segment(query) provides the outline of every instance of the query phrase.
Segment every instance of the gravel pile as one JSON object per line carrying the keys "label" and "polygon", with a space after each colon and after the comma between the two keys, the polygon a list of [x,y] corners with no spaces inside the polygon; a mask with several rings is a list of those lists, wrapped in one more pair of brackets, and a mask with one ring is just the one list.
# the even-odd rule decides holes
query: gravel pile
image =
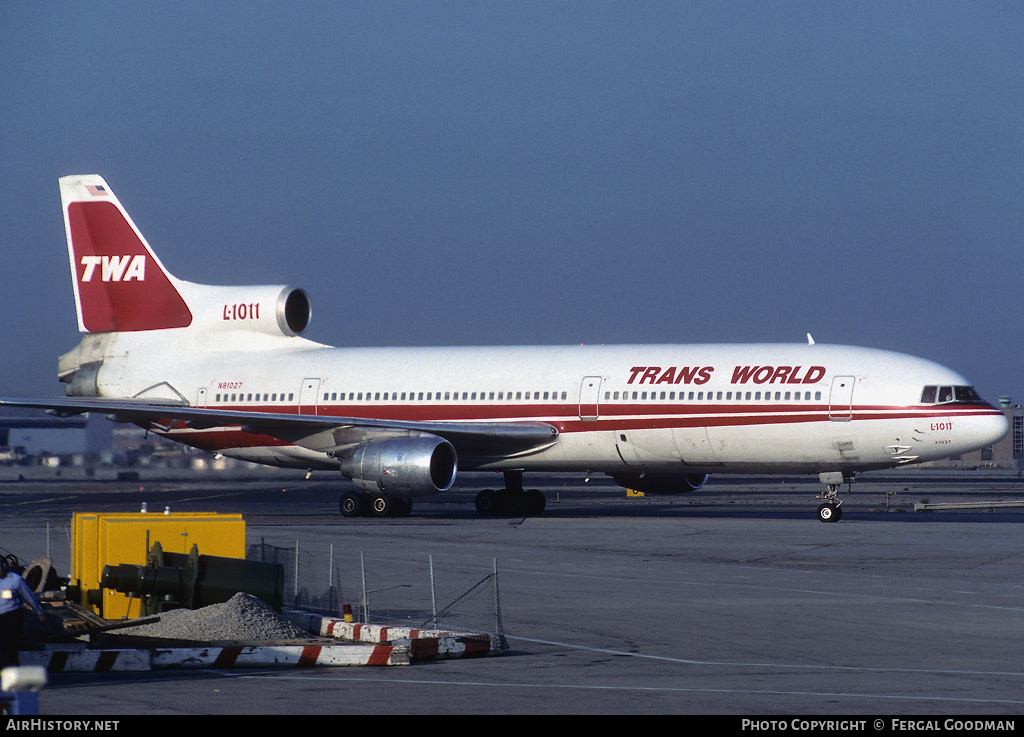
{"label": "gravel pile", "polygon": [[178,609],[160,613],[160,622],[117,630],[118,634],[159,638],[199,641],[259,641],[293,639],[308,639],[311,635],[289,622],[269,606],[256,597],[239,592],[225,603],[211,605],[197,610]]}

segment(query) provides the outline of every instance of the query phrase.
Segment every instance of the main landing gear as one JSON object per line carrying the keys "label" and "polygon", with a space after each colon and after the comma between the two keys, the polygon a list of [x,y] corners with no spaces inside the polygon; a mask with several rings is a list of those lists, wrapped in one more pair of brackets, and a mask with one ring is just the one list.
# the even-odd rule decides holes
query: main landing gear
{"label": "main landing gear", "polygon": [[478,513],[484,516],[492,516],[498,514],[506,514],[516,516],[536,516],[542,513],[546,505],[546,500],[543,494],[537,489],[524,490],[522,481],[523,477],[523,471],[508,471],[503,473],[505,481],[505,488],[498,490],[485,489],[476,495],[475,504]]}
{"label": "main landing gear", "polygon": [[376,517],[400,517],[409,515],[412,508],[412,499],[403,497],[393,497],[377,493],[372,494],[353,490],[342,495],[338,506],[342,515],[346,517],[371,516]]}
{"label": "main landing gear", "polygon": [[854,477],[852,473],[836,472],[819,473],[819,478],[826,486],[826,490],[819,498],[826,500],[818,508],[818,519],[824,523],[836,523],[842,518],[842,501],[837,498],[839,489],[844,483],[848,484],[852,483]]}

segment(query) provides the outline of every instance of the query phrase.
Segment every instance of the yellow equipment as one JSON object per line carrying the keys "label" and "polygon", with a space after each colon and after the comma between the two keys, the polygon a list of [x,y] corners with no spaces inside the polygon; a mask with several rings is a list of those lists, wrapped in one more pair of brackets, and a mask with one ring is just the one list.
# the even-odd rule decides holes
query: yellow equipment
{"label": "yellow equipment", "polygon": [[245,559],[245,523],[240,514],[194,513],[144,513],[76,513],[73,517],[73,556],[71,578],[80,590],[79,604],[108,619],[135,618],[142,614],[139,598],[101,588],[103,567],[124,564],[145,565],[150,549],[158,542],[163,551],[188,555],[195,544],[207,555]]}

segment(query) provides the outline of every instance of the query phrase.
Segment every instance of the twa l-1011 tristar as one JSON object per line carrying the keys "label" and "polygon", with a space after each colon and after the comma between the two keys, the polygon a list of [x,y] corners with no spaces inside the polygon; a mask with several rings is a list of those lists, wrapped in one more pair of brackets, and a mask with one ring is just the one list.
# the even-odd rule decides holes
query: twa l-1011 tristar
{"label": "twa l-1011 tristar", "polygon": [[444,348],[331,348],[300,337],[311,318],[310,300],[303,290],[280,286],[220,287],[183,282],[167,272],[102,177],[66,176],[59,181],[82,342],[58,361],[67,399],[4,400],[4,404],[42,408],[58,413],[101,412],[118,421],[134,423],[179,442],[243,460],[277,466],[335,470],[356,484],[340,501],[342,514],[407,515],[413,498],[441,493],[452,487],[458,469],[502,471],[506,488],[478,492],[475,505],[481,513],[539,514],[545,505],[542,493],[522,488],[524,472],[603,472],[623,486],[651,494],[698,490],[713,472],[818,474],[825,487],[818,518],[831,523],[842,516],[836,490],[856,472],[946,458],[992,445],[1009,430],[1001,411],[982,400],[960,374],[930,361],[882,350],[814,344],[682,345]]}

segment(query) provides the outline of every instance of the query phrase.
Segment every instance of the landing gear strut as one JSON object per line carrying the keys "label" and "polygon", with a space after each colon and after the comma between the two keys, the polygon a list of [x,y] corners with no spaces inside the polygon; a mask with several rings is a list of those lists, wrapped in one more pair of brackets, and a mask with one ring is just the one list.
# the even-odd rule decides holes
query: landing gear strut
{"label": "landing gear strut", "polygon": [[842,518],[842,501],[837,498],[839,489],[844,483],[851,484],[854,477],[852,473],[836,472],[819,473],[819,478],[826,486],[826,490],[819,498],[826,500],[818,508],[818,519],[824,523],[836,523]]}
{"label": "landing gear strut", "polygon": [[485,489],[477,494],[475,501],[476,510],[482,515],[489,516],[497,514],[507,514],[515,516],[536,516],[542,513],[546,505],[545,496],[537,489],[524,490],[522,482],[523,476],[523,471],[508,471],[503,473],[506,488],[498,490]]}

